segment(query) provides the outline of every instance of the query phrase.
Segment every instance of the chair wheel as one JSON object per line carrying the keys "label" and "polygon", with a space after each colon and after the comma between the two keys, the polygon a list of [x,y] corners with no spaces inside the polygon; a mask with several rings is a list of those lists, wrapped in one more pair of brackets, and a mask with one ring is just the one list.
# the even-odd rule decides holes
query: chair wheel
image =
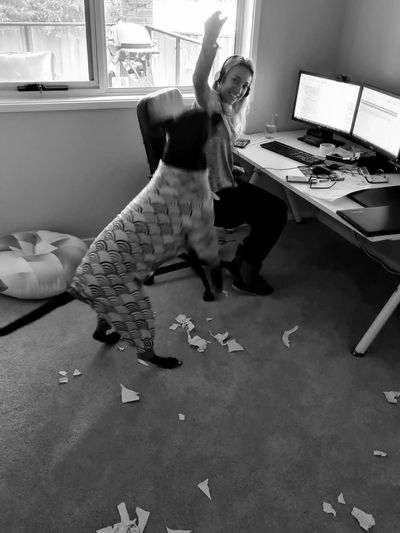
{"label": "chair wheel", "polygon": [[214,301],[215,299],[215,298],[211,291],[206,290],[204,293],[203,298],[204,301]]}
{"label": "chair wheel", "polygon": [[153,275],[149,276],[144,282],[144,285],[153,285],[155,280]]}

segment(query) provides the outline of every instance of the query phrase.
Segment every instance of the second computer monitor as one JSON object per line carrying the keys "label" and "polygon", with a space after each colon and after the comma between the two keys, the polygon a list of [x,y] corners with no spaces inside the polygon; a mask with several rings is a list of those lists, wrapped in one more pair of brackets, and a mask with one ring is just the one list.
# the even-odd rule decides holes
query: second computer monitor
{"label": "second computer monitor", "polygon": [[293,119],[302,121],[312,125],[318,127],[336,131],[340,133],[350,134],[353,125],[355,113],[360,91],[360,85],[355,83],[341,81],[331,77],[300,71],[293,115]]}
{"label": "second computer monitor", "polygon": [[364,86],[362,90],[360,101],[356,117],[352,135],[362,143],[368,146],[377,152],[393,160],[397,159],[400,151],[400,96],[386,92],[380,89]]}

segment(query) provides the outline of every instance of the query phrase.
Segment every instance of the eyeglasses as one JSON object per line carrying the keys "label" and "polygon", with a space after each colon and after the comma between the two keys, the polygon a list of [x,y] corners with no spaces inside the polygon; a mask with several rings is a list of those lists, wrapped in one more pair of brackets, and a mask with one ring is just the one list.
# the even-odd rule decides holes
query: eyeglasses
{"label": "eyeglasses", "polygon": [[337,182],[330,177],[322,178],[315,177],[311,177],[309,181],[309,185],[311,189],[325,189],[332,188],[336,183]]}

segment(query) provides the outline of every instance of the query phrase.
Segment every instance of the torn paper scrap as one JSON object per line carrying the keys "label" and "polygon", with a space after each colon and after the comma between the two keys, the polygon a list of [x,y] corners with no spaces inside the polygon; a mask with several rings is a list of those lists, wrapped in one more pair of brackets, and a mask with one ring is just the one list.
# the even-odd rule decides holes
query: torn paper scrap
{"label": "torn paper scrap", "polygon": [[117,507],[120,514],[121,522],[108,527],[97,530],[96,529],[96,533],[143,533],[147,523],[150,514],[149,512],[138,507],[136,507],[136,516],[134,520],[130,520],[129,515],[126,509],[125,503],[121,502]]}
{"label": "torn paper scrap", "polygon": [[193,337],[191,337],[189,331],[187,331],[188,341],[189,344],[197,347],[197,351],[199,352],[203,352],[207,349],[207,344],[211,342],[204,339],[197,335]]}
{"label": "torn paper scrap", "polygon": [[138,401],[140,400],[140,396],[138,392],[131,390],[127,388],[122,384],[120,384],[121,388],[121,395],[122,403],[132,402],[134,401]]}
{"label": "torn paper scrap", "polygon": [[127,505],[123,502],[117,506],[118,511],[120,515],[121,523],[123,524],[127,524],[130,520],[130,519],[126,506]]}
{"label": "torn paper scrap", "polygon": [[331,504],[324,501],[323,504],[323,511],[328,514],[333,514],[336,518],[336,512],[334,508],[333,508]]}
{"label": "torn paper scrap", "polygon": [[226,342],[227,338],[228,340],[229,334],[227,330],[225,333],[218,333],[214,335],[210,329],[209,331],[210,335],[214,338],[223,346],[225,346]]}
{"label": "torn paper scrap", "polygon": [[67,376],[63,376],[59,378],[59,382],[60,384],[64,384],[68,383],[68,378]]}
{"label": "torn paper scrap", "polygon": [[379,450],[374,450],[373,455],[375,456],[379,456],[386,457],[387,455],[387,453]]}
{"label": "torn paper scrap", "polygon": [[384,394],[386,398],[389,403],[393,403],[397,404],[398,403],[397,398],[400,397],[400,391],[386,391],[388,392],[384,392]]}
{"label": "torn paper scrap", "polygon": [[200,490],[211,500],[210,491],[209,492],[208,481],[208,477],[207,479],[197,485]]}
{"label": "torn paper scrap", "polygon": [[192,533],[192,530],[174,530],[167,527],[166,528],[167,533]]}
{"label": "torn paper scrap", "polygon": [[343,493],[340,493],[337,499],[338,503],[345,504],[346,504]]}
{"label": "torn paper scrap", "polygon": [[193,323],[191,321],[190,317],[186,317],[186,315],[182,314],[180,314],[175,317],[176,322],[184,329],[189,332],[193,330],[195,327]]}
{"label": "torn paper scrap", "polygon": [[238,343],[237,343],[236,339],[232,338],[234,339],[229,339],[226,343],[229,352],[242,351],[244,350],[242,346]]}
{"label": "torn paper scrap", "polygon": [[358,520],[360,527],[366,531],[367,531],[372,527],[375,525],[375,521],[372,515],[366,513],[360,509],[356,507],[353,507],[351,514]]}
{"label": "torn paper scrap", "polygon": [[139,364],[143,365],[144,366],[149,366],[151,365],[147,362],[139,358],[137,360]]}
{"label": "torn paper scrap", "polygon": [[210,317],[208,317],[207,316],[206,321],[211,321],[214,319]]}
{"label": "torn paper scrap", "polygon": [[173,323],[169,328],[169,329],[174,330],[178,328],[179,327],[181,327],[180,324],[176,323]]}
{"label": "torn paper scrap", "polygon": [[73,376],[77,377],[78,376],[82,375],[82,372],[77,369],[75,369],[73,373]]}
{"label": "torn paper scrap", "polygon": [[67,376],[67,372],[63,370],[59,371],[59,373],[58,371],[59,375],[63,376]]}
{"label": "torn paper scrap", "polygon": [[283,335],[282,336],[282,341],[284,345],[288,348],[290,347],[289,336],[290,335],[296,331],[297,331],[299,327],[297,325],[292,328],[292,329],[284,331]]}
{"label": "torn paper scrap", "polygon": [[178,416],[179,420],[184,421],[185,419],[185,415],[181,413],[179,413]]}

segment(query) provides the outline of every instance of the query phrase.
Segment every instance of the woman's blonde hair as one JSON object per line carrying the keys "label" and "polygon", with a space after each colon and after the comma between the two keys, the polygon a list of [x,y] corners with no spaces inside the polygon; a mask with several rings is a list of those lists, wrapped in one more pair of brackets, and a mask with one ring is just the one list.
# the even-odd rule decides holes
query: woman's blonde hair
{"label": "woman's blonde hair", "polygon": [[[251,59],[240,55],[232,55],[225,60],[213,84],[213,89],[218,91],[220,82],[222,82],[231,69],[239,65],[245,67],[250,72],[253,82],[254,74],[254,64]],[[232,108],[234,112],[232,117],[237,135],[239,135],[243,132],[245,125],[245,121],[248,110],[248,102],[247,97],[250,92],[250,87],[249,87],[242,98],[233,104]]]}

